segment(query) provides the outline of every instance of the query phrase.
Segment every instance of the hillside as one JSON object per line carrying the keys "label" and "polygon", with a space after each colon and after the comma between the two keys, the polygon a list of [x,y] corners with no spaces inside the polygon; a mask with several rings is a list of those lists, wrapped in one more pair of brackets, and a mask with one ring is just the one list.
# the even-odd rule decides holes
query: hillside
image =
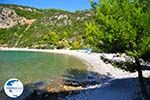
{"label": "hillside", "polygon": [[83,11],[70,12],[57,9],[40,9],[22,6],[14,5],[2,5],[1,3],[0,8],[0,46],[13,47],[18,47],[39,48],[69,48],[73,49],[78,48],[82,48],[83,46],[83,40],[84,36],[83,36],[85,24],[85,22],[90,20],[92,16],[92,15],[91,11],[87,10]]}

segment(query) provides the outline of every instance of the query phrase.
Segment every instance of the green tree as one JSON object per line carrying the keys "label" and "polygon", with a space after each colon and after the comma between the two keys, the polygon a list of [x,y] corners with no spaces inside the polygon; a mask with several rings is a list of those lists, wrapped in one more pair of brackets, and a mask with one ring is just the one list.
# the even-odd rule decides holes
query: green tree
{"label": "green tree", "polygon": [[44,39],[46,43],[50,45],[51,48],[54,48],[56,45],[57,47],[57,45],[59,41],[59,37],[56,32],[52,32],[50,31],[49,33],[45,35]]}
{"label": "green tree", "polygon": [[96,9],[97,4],[98,3],[94,2],[94,0],[89,0],[90,3],[92,8],[95,9]]}
{"label": "green tree", "polygon": [[149,8],[148,8],[150,5],[149,0],[145,0],[139,1],[141,0],[135,0],[131,2],[130,0],[101,0],[96,6],[95,13],[93,21],[86,24],[86,34],[87,40],[85,41],[91,45],[91,47],[95,48],[100,51],[107,52],[125,52],[129,55],[134,57],[135,61],[136,69],[138,73],[139,81],[141,88],[141,92],[146,99],[147,96],[146,88],[145,86],[141,68],[141,65],[139,61],[141,59],[145,59],[143,60],[148,61],[150,58],[150,17]]}
{"label": "green tree", "polygon": [[70,46],[68,40],[64,37],[60,42],[59,40],[57,47],[60,49],[64,48],[62,49],[68,49]]}

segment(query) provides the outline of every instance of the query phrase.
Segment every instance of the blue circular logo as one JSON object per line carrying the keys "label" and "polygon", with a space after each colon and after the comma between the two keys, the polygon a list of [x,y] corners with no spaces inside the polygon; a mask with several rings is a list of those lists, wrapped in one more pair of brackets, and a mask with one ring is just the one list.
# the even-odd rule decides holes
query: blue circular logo
{"label": "blue circular logo", "polygon": [[13,79],[10,79],[6,82],[4,86],[4,90],[7,96],[11,97],[12,98],[16,98],[20,96],[23,92],[23,88],[24,90],[22,82],[19,80],[15,78],[11,78]]}

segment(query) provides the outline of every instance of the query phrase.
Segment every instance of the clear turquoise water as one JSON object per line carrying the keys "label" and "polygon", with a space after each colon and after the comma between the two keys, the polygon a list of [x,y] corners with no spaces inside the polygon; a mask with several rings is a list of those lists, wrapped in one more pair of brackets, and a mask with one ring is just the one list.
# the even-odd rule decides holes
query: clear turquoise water
{"label": "clear turquoise water", "polygon": [[34,83],[42,81],[43,82],[51,82],[51,80],[53,80],[61,78],[65,75],[67,70],[70,69],[76,69],[81,70],[86,69],[86,65],[87,66],[84,62],[80,60],[75,57],[66,55],[51,53],[34,52],[20,51],[0,51],[0,87],[3,87],[4,83],[9,79],[12,78],[16,78],[22,81],[24,85],[25,84]]}

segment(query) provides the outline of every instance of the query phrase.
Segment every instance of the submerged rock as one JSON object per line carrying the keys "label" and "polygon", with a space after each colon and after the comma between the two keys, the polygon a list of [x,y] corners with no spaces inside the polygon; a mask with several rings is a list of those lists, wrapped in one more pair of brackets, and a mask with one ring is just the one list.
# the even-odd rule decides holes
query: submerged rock
{"label": "submerged rock", "polygon": [[[48,92],[55,93],[65,91],[69,91],[78,90],[82,90],[84,88],[81,86],[70,86],[62,84],[58,87],[57,88],[57,89],[51,86],[48,86],[47,89]],[[59,88],[59,89],[58,90],[58,88]]]}

